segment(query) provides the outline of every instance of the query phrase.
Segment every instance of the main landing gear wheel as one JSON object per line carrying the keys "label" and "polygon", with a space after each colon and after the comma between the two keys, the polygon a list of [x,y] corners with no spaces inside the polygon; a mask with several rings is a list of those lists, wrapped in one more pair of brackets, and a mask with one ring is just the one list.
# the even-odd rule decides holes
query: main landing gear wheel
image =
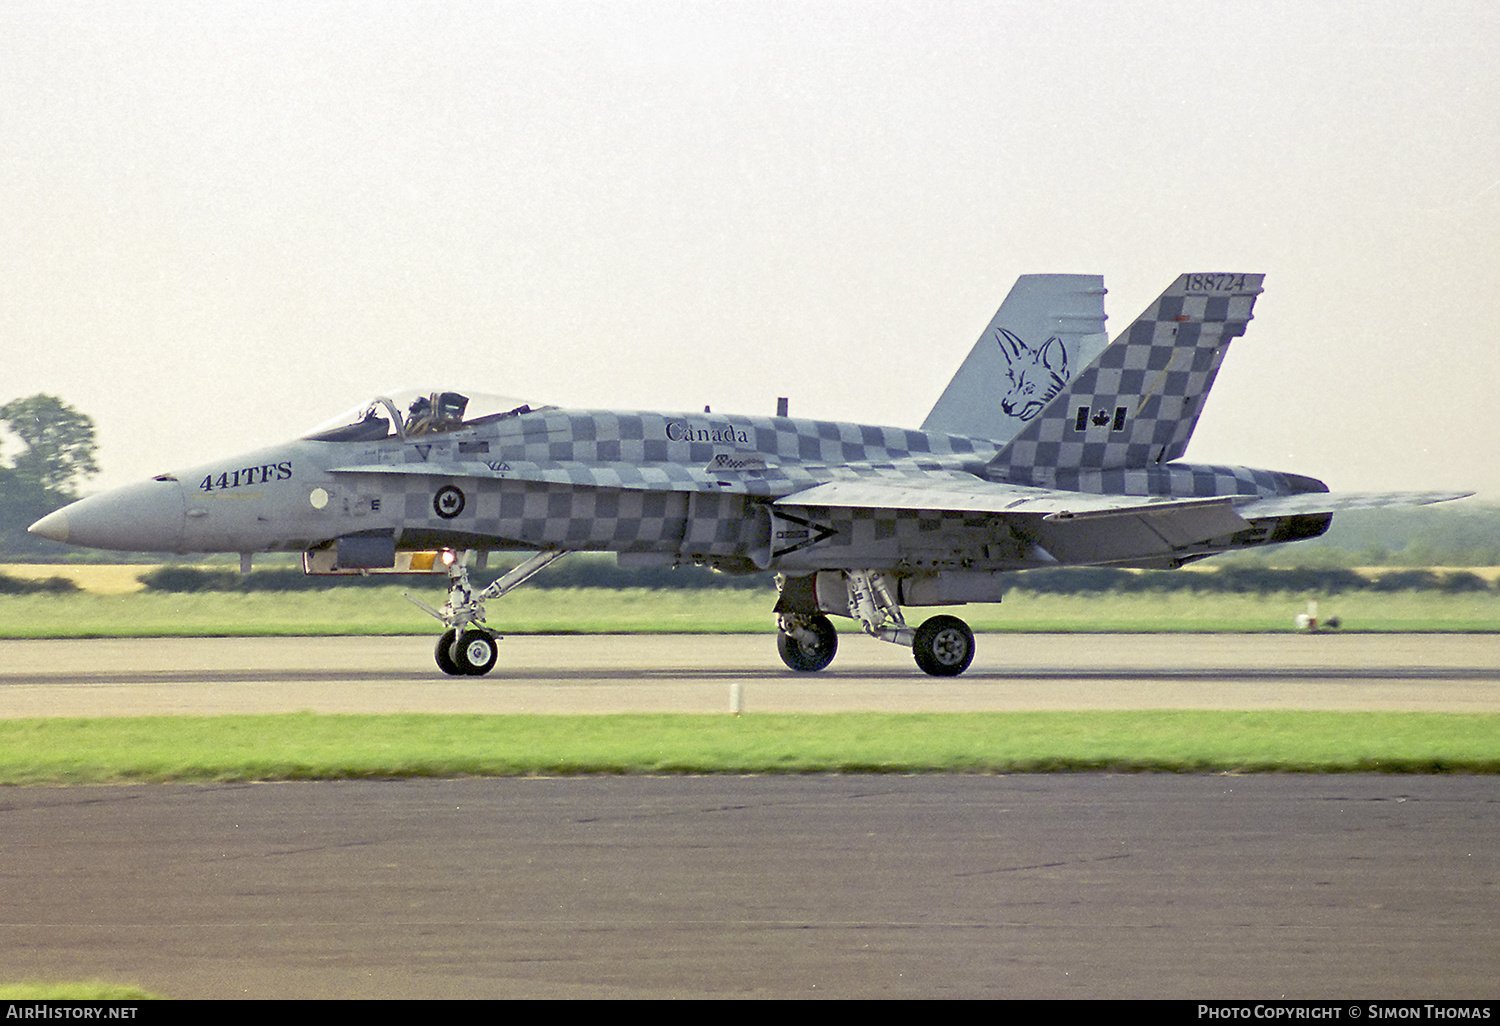
{"label": "main landing gear wheel", "polygon": [[913,640],[913,651],[917,664],[925,673],[935,676],[957,676],[967,669],[973,658],[975,647],[972,631],[963,621],[953,616],[939,615],[926,620],[916,631]]}
{"label": "main landing gear wheel", "polygon": [[827,616],[820,614],[805,617],[803,630],[815,637],[799,639],[783,629],[778,631],[777,642],[779,653],[783,661],[790,669],[800,672],[814,672],[822,670],[830,664],[837,651],[837,632]]}
{"label": "main landing gear wheel", "polygon": [[492,669],[498,658],[498,647],[494,636],[488,632],[476,629],[466,629],[460,638],[456,630],[450,629],[443,634],[436,646],[435,655],[438,666],[446,673],[452,675],[484,675]]}

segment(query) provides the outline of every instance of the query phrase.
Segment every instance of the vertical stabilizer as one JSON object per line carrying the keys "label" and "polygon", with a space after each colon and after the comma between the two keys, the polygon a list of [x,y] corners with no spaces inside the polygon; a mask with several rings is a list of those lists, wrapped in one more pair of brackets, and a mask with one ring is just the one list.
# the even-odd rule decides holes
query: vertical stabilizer
{"label": "vertical stabilizer", "polygon": [[1184,274],[1035,417],[1010,442],[990,464],[993,477],[1047,485],[1062,472],[1143,468],[1182,457],[1230,340],[1244,333],[1264,274]]}
{"label": "vertical stabilizer", "polygon": [[988,439],[1003,445],[1040,414],[1043,409],[1105,346],[1103,297],[1105,292],[1101,275],[1042,274],[1021,276],[921,426],[922,430]]}

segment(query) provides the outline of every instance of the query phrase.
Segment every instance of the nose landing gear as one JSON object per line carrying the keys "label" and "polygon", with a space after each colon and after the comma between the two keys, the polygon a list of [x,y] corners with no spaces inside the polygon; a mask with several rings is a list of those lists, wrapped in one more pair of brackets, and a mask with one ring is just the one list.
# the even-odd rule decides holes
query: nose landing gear
{"label": "nose landing gear", "polygon": [[559,549],[539,552],[476,594],[470,583],[466,561],[467,551],[446,551],[443,557],[449,577],[448,599],[440,611],[408,595],[408,600],[441,621],[447,629],[439,639],[435,649],[435,657],[438,667],[449,675],[485,675],[495,666],[498,656],[498,638],[485,624],[484,602],[509,592],[565,553]]}

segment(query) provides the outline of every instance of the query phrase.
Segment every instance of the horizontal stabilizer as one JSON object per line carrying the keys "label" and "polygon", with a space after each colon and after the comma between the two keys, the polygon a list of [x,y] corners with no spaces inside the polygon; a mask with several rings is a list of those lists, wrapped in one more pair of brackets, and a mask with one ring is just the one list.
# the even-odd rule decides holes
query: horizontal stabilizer
{"label": "horizontal stabilizer", "polygon": [[1430,492],[1361,493],[1343,493],[1317,492],[1258,499],[1238,507],[1239,514],[1248,519],[1314,514],[1335,513],[1351,510],[1399,506],[1425,505],[1454,500],[1470,496],[1472,492]]}

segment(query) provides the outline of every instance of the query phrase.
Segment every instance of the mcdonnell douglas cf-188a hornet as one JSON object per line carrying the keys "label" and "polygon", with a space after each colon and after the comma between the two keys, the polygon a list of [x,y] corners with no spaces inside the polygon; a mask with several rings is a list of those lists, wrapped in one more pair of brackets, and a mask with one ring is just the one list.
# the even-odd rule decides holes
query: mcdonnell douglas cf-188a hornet
{"label": "mcdonnell douglas cf-188a hornet", "polygon": [[[1341,509],[1457,499],[1452,493],[1331,494],[1321,481],[1290,473],[1180,462],[1230,341],[1244,333],[1264,276],[1257,274],[1183,274],[1111,344],[1104,332],[1103,283],[1097,275],[1022,276],[919,430],[768,416],[568,409],[441,389],[385,394],[287,444],[169,474],[76,502],[31,526],[34,533],[57,541],[118,550],[240,553],[243,570],[255,552],[301,551],[307,573],[447,573],[448,597],[441,610],[425,607],[445,625],[435,656],[449,674],[485,674],[497,663],[496,635],[486,626],[485,605],[569,551],[606,551],[627,566],[698,564],[731,573],[776,573],[779,652],[793,671],[818,671],[833,659],[838,639],[829,615],[852,618],[874,638],[912,647],[919,668],[938,677],[961,674],[974,656],[974,635],[962,620],[944,613],[909,627],[903,608],[1001,601],[1006,571],[1067,565],[1171,569],[1211,554],[1319,536]],[[530,552],[529,558],[482,590],[471,585],[468,566],[499,550]]]}

